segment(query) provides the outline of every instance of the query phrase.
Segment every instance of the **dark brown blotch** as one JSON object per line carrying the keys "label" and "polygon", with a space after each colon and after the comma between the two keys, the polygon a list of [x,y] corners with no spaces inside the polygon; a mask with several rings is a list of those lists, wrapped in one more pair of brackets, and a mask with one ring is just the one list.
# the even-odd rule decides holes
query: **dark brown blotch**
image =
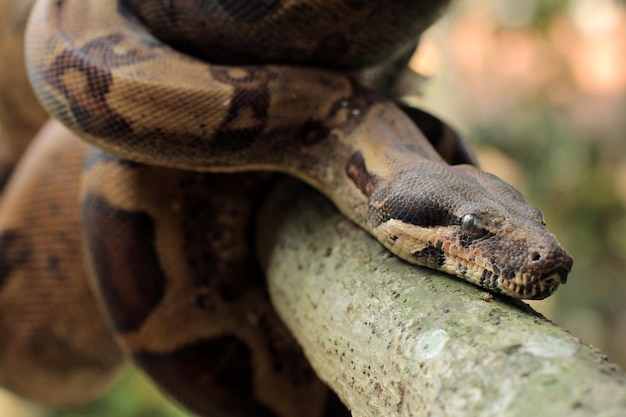
{"label": "dark brown blotch", "polygon": [[210,340],[202,340],[190,343],[170,353],[160,353],[143,351],[135,353],[134,357],[140,366],[167,392],[180,402],[200,415],[222,415],[245,416],[252,415],[266,417],[272,417],[276,415],[254,399],[253,384],[253,359],[249,347],[234,335],[224,335]]}
{"label": "dark brown blotch", "polygon": [[259,285],[264,281],[248,242],[253,242],[254,227],[252,221],[253,210],[264,193],[266,176],[258,174],[210,174],[189,172],[185,174],[181,173],[177,186],[176,200],[180,202],[179,230],[182,238],[182,255],[192,276],[194,287],[200,288],[202,296],[197,301],[199,306],[211,310],[214,306],[214,298],[218,297],[221,301],[236,302],[245,292],[249,285]]}
{"label": "dark brown blotch", "polygon": [[254,23],[273,13],[278,8],[282,5],[282,1],[278,0],[246,0],[245,2],[229,0],[217,0],[217,2],[224,11],[228,13],[229,17],[235,22],[242,23]]}
{"label": "dark brown blotch", "polygon": [[155,227],[153,219],[144,212],[122,210],[113,206],[103,197],[93,194],[88,194],[82,203],[82,225],[95,276],[110,315],[117,330],[123,333],[138,330],[151,313],[160,303],[164,295],[166,280],[155,245]]}
{"label": "dark brown blotch", "polygon": [[16,230],[7,229],[0,232],[0,291],[8,281],[13,272],[30,261],[33,255],[33,249],[25,235]]}
{"label": "dark brown blotch", "polygon": [[271,359],[274,372],[280,375],[281,379],[288,380],[292,387],[310,386],[317,378],[309,363],[303,353],[301,347],[290,332],[272,310],[269,314],[261,316],[257,326],[265,339],[258,341],[262,344],[268,347],[268,352]]}
{"label": "dark brown blotch", "polygon": [[[76,50],[61,52],[46,70],[45,75],[47,82],[68,100],[70,109],[76,121],[84,131],[95,135],[116,138],[124,137],[132,132],[131,124],[126,118],[109,107],[106,97],[110,90],[113,80],[111,69],[133,64],[152,58],[148,55],[141,55],[138,51],[117,52],[115,48],[123,39],[122,34],[110,34],[92,40]],[[82,74],[84,78],[84,84],[74,85],[68,84],[66,74],[70,71],[76,71]],[[67,118],[68,114],[61,117]]]}
{"label": "dark brown blotch", "polygon": [[430,246],[422,250],[414,252],[411,256],[419,260],[421,264],[423,264],[428,267],[436,269],[441,267],[445,263],[446,257],[445,253],[442,249],[432,246]]}
{"label": "dark brown blotch", "polygon": [[365,120],[370,110],[376,103],[387,102],[384,97],[364,87],[352,79],[350,80],[351,90],[351,94],[336,101],[330,109],[327,120],[347,134],[359,127]]}
{"label": "dark brown blotch", "polygon": [[[245,69],[243,74],[237,73],[237,77],[226,68],[210,66],[211,74],[218,81],[234,87],[234,92],[230,102],[227,115],[216,130],[210,142],[212,150],[232,152],[240,151],[252,146],[267,126],[270,101],[269,83],[276,77],[265,68],[258,66],[251,66]],[[253,120],[244,120],[240,118],[253,116]]]}
{"label": "dark brown blotch", "polygon": [[330,136],[331,129],[321,122],[312,120],[309,120],[303,124],[302,128],[297,136],[299,138],[301,138],[301,142],[305,145],[314,145],[324,140]]}
{"label": "dark brown blotch", "polygon": [[374,175],[369,173],[365,164],[365,161],[360,151],[353,153],[346,164],[345,170],[347,175],[361,192],[368,197],[371,195],[377,184],[377,177]]}

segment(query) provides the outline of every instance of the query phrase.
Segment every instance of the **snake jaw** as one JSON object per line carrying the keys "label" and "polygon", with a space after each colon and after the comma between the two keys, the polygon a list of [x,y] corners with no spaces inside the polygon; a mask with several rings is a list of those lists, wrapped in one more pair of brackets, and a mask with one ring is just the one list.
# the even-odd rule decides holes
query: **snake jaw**
{"label": "snake jaw", "polygon": [[540,277],[538,281],[539,289],[531,299],[538,300],[546,298],[555,292],[561,284],[565,284],[567,281],[567,276],[572,265],[568,266],[564,265],[553,269]]}
{"label": "snake jaw", "polygon": [[[516,298],[531,299],[543,299],[554,293],[560,285],[565,283],[572,266],[572,259],[560,246],[552,234],[543,234],[542,244],[532,245],[526,239],[522,242],[493,234],[477,240],[469,245],[463,240],[464,234],[455,226],[423,227],[405,223],[397,219],[390,219],[379,224],[373,231],[374,236],[394,254],[411,263],[445,272],[493,292]],[[524,256],[507,258],[510,254],[528,253]],[[493,253],[500,253],[500,258],[496,257]],[[508,265],[506,269],[497,265]],[[537,250],[531,247],[536,246]]]}

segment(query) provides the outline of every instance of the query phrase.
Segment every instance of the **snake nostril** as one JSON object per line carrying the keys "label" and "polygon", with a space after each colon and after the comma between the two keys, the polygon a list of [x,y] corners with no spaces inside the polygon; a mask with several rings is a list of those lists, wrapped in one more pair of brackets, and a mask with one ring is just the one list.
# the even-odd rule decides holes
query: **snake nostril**
{"label": "snake nostril", "polygon": [[537,251],[533,251],[531,254],[531,260],[535,262],[541,259],[541,254],[538,252]]}

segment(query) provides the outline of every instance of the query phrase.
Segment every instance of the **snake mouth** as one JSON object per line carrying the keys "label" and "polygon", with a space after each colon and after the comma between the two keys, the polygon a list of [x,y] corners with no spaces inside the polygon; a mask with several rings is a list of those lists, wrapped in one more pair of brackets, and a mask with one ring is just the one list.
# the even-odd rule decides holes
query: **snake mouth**
{"label": "snake mouth", "polygon": [[542,276],[540,280],[540,291],[531,298],[535,300],[540,300],[545,298],[549,296],[554,293],[560,284],[565,284],[567,280],[568,270],[567,268],[560,267],[554,269],[547,273]]}
{"label": "snake mouth", "polygon": [[566,267],[558,267],[544,274],[541,278],[542,281],[546,282],[546,284],[552,282],[556,284],[564,284],[567,282],[567,278],[569,271]]}

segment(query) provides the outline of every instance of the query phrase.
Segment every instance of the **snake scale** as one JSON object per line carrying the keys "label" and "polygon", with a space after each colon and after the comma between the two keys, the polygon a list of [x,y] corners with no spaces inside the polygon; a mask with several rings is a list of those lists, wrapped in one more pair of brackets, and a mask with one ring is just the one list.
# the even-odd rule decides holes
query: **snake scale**
{"label": "snake scale", "polygon": [[[56,407],[73,406],[101,395],[127,352],[171,397],[200,415],[283,416],[345,415],[346,411],[314,375],[298,346],[273,311],[250,242],[256,209],[278,172],[290,175],[311,185],[332,200],[340,211],[404,260],[446,272],[495,292],[518,298],[544,299],[566,280],[573,261],[545,226],[542,214],[506,183],[478,169],[471,153],[452,129],[431,115],[402,104],[384,94],[385,77],[367,78],[367,68],[382,68],[383,74],[410,54],[419,35],[448,1],[276,0],[139,1],[133,0],[38,0],[32,9],[25,37],[27,71],[39,102],[56,121],[49,121],[21,155],[28,141],[4,126],[16,144],[3,160],[5,173],[20,159],[5,185],[0,206],[0,383],[20,394]],[[26,5],[6,0],[0,6],[8,22],[2,35],[21,41]],[[26,119],[43,119],[36,106],[1,105]],[[2,96],[18,83],[4,80],[0,85]]]}

